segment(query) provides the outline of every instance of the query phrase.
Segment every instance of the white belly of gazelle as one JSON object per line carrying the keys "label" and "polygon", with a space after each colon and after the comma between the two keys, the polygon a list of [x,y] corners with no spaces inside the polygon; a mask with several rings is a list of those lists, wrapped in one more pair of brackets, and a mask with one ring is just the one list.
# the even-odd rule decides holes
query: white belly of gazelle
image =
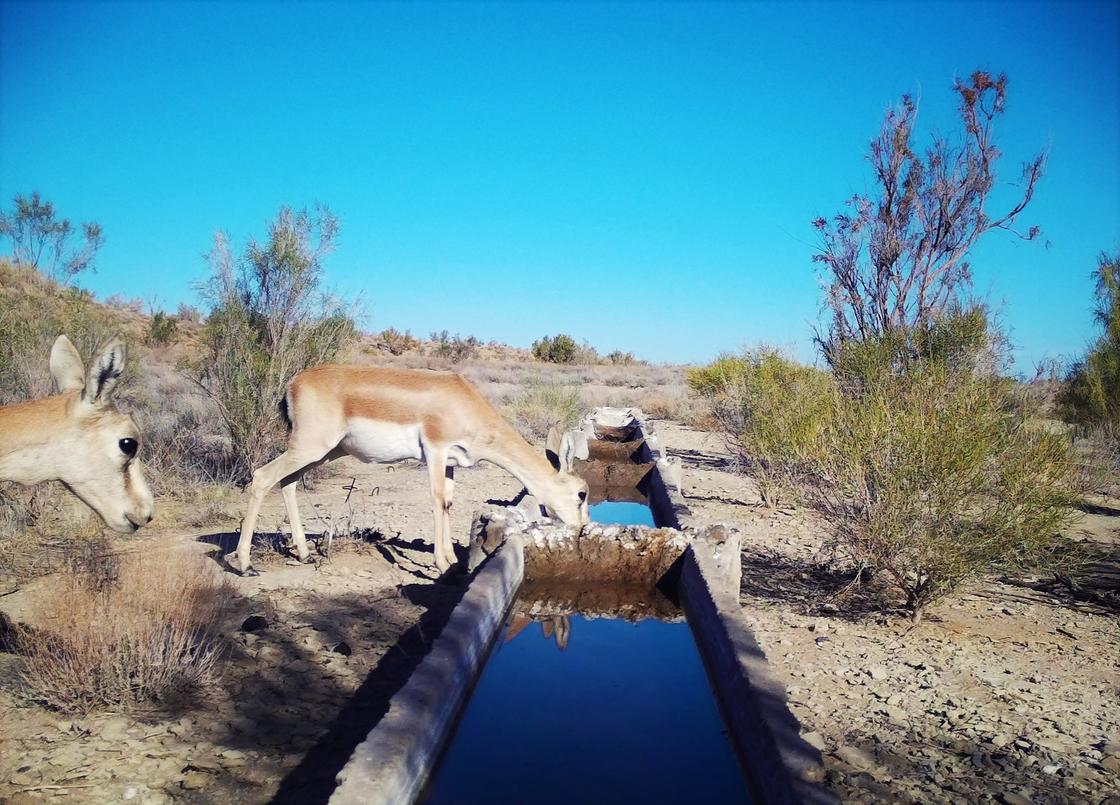
{"label": "white belly of gazelle", "polygon": [[346,436],[339,445],[348,453],[363,462],[389,463],[409,459],[422,459],[422,450],[420,436],[420,424],[406,425],[368,420],[352,420]]}

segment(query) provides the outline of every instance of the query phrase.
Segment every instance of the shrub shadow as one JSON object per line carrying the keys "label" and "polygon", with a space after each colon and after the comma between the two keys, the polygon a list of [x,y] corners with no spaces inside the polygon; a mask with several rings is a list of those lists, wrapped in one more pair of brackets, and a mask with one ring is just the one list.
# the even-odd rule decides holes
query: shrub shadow
{"label": "shrub shadow", "polygon": [[742,577],[740,595],[791,605],[805,614],[822,614],[854,621],[873,615],[902,613],[902,608],[888,603],[893,596],[876,579],[865,576],[857,580],[854,570],[844,571],[823,563],[791,558],[772,550],[754,550],[745,546],[741,558]]}

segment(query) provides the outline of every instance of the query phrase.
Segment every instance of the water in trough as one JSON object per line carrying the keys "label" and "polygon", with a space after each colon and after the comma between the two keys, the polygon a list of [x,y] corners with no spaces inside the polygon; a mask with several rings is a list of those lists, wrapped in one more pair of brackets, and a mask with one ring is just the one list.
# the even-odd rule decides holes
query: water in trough
{"label": "water in trough", "polygon": [[[668,621],[650,617],[635,621],[577,613],[549,614],[523,598],[514,604],[513,613],[496,645],[425,794],[427,803],[625,803],[746,802],[749,797],[689,628],[683,619]],[[639,503],[601,502],[592,507],[593,520],[618,524],[654,524],[649,507]],[[662,597],[652,611],[672,609]]]}

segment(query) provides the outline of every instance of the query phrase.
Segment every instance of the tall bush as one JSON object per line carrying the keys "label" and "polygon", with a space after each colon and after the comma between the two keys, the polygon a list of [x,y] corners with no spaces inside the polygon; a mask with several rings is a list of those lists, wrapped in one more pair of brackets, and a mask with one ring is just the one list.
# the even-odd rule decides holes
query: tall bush
{"label": "tall bush", "polygon": [[823,268],[827,290],[825,302],[830,318],[825,332],[817,336],[825,356],[831,363],[838,348],[851,341],[876,340],[898,329],[911,329],[950,311],[967,300],[972,281],[968,253],[985,233],[999,229],[1031,240],[1039,234],[1037,226],[1017,231],[1017,219],[1030,203],[1044,167],[1044,154],[1036,154],[1023,164],[1018,194],[1009,206],[993,213],[989,200],[996,183],[996,165],[1002,154],[994,141],[998,121],[1006,109],[1007,76],[977,70],[966,80],[956,80],[952,88],[959,101],[960,129],[953,137],[937,136],[924,148],[913,141],[919,106],[906,94],[897,108],[888,110],[878,136],[871,141],[868,159],[873,168],[875,185],[869,193],[853,195],[847,209],[830,219],[821,217],[812,222],[823,242],[815,259]]}
{"label": "tall bush", "polygon": [[997,565],[1015,567],[1045,556],[1055,544],[1061,527],[1072,519],[1079,481],[1068,439],[1028,420],[1008,379],[925,354],[908,363],[904,371],[879,370],[860,376],[858,385],[833,389],[826,426],[803,456],[802,497],[826,516],[834,531],[834,547],[858,568],[885,572],[892,585],[903,593],[914,618],[919,619],[925,607],[971,578]]}
{"label": "tall bush", "polygon": [[203,290],[212,307],[203,333],[207,356],[201,368],[203,386],[217,403],[230,436],[241,480],[245,480],[277,450],[281,434],[279,406],[291,377],[306,368],[332,359],[357,336],[351,309],[322,291],[323,259],[332,251],[338,231],[338,220],[325,208],[295,211],[283,206],[269,227],[267,242],[250,241],[238,259],[231,253],[227,237],[219,232],[209,258],[213,274]]}
{"label": "tall bush", "polygon": [[1112,256],[1102,252],[1097,259],[1094,318],[1102,331],[1100,336],[1087,352],[1084,358],[1071,367],[1059,399],[1060,412],[1068,421],[1087,426],[1095,426],[1112,432],[1120,439],[1120,252]]}

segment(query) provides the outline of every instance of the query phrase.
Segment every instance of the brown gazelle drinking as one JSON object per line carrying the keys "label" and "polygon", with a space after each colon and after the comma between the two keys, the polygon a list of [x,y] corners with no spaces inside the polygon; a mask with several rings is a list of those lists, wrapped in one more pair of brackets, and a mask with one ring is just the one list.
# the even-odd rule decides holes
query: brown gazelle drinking
{"label": "brown gazelle drinking", "polygon": [[86,375],[78,351],[64,334],[55,341],[50,354],[50,374],[61,393],[43,399],[0,407],[0,479],[27,485],[58,479],[117,532],[131,533],[151,520],[154,512],[153,499],[137,456],[141,434],[131,417],[116,410],[110,400],[125,366],[125,345],[116,338],[103,347]]}
{"label": "brown gazelle drinking", "polygon": [[250,565],[251,539],[264,496],[279,481],[299,558],[305,562],[310,557],[295,498],[295,485],[306,470],[347,454],[362,461],[386,463],[419,458],[427,463],[433,500],[435,565],[442,572],[455,562],[450,524],[454,466],[467,467],[484,460],[510,471],[549,511],[567,524],[583,525],[588,522],[588,487],[582,479],[557,470],[544,455],[533,448],[470,383],[459,375],[433,371],[325,365],[303,371],[290,382],[284,402],[291,431],[286,452],[253,472],[248,505],[236,552],[227,557],[230,566],[244,574],[255,574]]}

